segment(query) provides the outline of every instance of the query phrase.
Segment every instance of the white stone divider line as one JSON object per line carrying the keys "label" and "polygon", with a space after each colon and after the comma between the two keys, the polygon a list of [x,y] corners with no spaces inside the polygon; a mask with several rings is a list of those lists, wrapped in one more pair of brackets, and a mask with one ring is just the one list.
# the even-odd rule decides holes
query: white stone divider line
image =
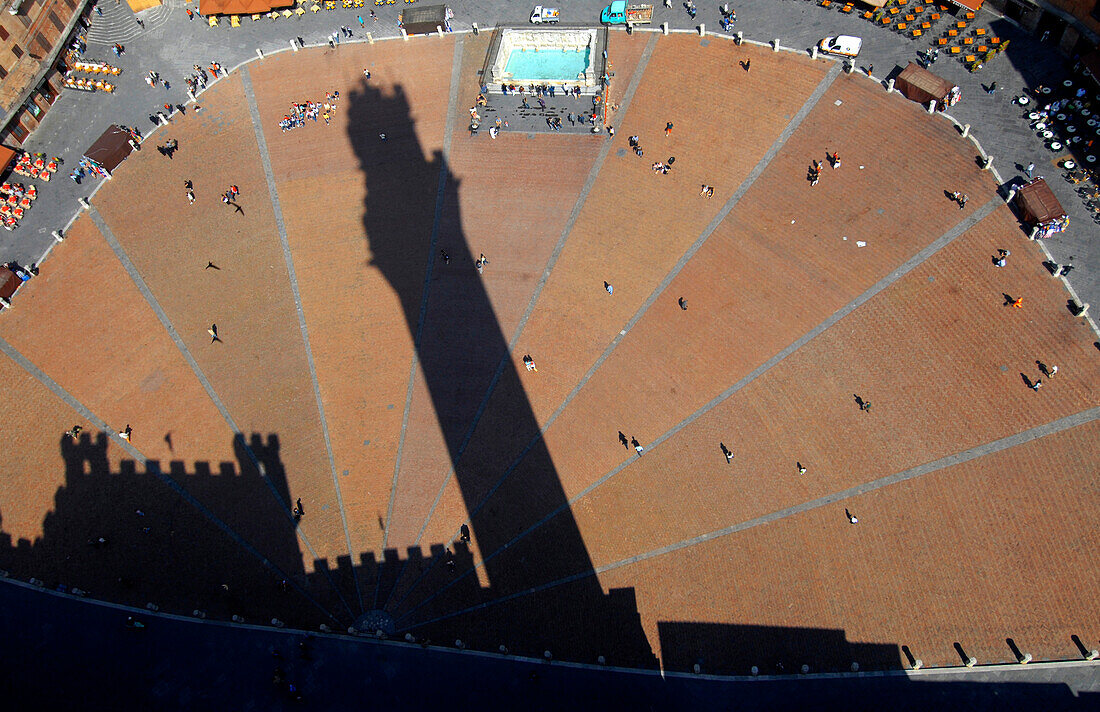
{"label": "white stone divider line", "polygon": [[1038,439],[1089,423],[1100,418],[1100,406],[1061,419],[896,473],[812,500],[655,549],[563,578],[410,625],[409,629],[435,623],[543,591],[586,578],[708,542],[818,508],[910,480]]}
{"label": "white stone divider line", "polygon": [[[465,34],[457,36],[454,46],[446,116],[431,234],[420,305],[414,339],[414,348],[410,363],[405,402],[384,529],[382,551],[386,549],[399,480],[399,476],[415,384],[416,374],[420,360],[419,356],[436,256],[450,164],[450,158],[461,77],[462,58],[465,42]],[[374,609],[380,608],[378,602],[381,584],[381,575],[376,581]],[[407,558],[399,570],[395,582],[400,580],[409,562]]]}
{"label": "white stone divider line", "polygon": [[[912,257],[906,262],[839,310],[776,354],[669,430],[649,443],[646,449],[652,451],[758,378],[806,344],[944,248],[1003,203],[999,198],[994,198],[976,212],[968,216],[946,233]],[[577,494],[493,552],[487,554],[471,570],[464,572],[420,604],[419,608],[467,576],[474,573],[499,554],[505,551],[573,505],[639,459],[641,455],[632,455]],[[402,616],[401,621],[415,612],[415,608]],[[518,465],[518,459],[512,466]]]}
{"label": "white stone divider line", "polygon": [[[224,403],[180,336],[161,305],[109,226],[95,207],[90,207],[89,215],[142,295],[189,366],[233,433],[241,448],[257,471],[263,475],[264,482],[306,548],[314,559],[320,558],[308,538],[292,517],[290,503],[282,499],[273,482],[267,477],[265,468],[252,449]],[[340,594],[333,581],[329,578],[330,585]]]}
{"label": "white stone divider line", "polygon": [[[469,443],[499,381],[511,360],[511,356],[558,259],[561,254],[592,188],[612,147],[611,141],[605,140],[589,172],[551,255],[509,342],[507,352],[502,357],[457,451],[457,455],[448,472],[418,533],[415,543],[419,544],[449,482],[453,479],[456,466]],[[656,44],[656,35],[648,40],[622,99],[617,116],[625,115],[640,82]],[[394,605],[399,606],[434,567],[434,562],[412,584]],[[459,534],[457,530],[446,545],[450,547]],[[522,458],[534,443],[534,441],[523,450]]]}
{"label": "white stone divider line", "polygon": [[[780,133],[769,148],[727,201],[645,301],[550,416],[544,424],[470,513],[471,518],[476,515],[515,470],[530,451],[609,357],[618,345],[640,320],[739,202],[821,99],[840,73],[839,66],[832,66],[800,108]],[[486,562],[498,552],[492,552],[485,557]],[[652,44],[658,35],[654,35],[650,40]],[[456,532],[449,543],[453,543]]]}
{"label": "white stone divider line", "polygon": [[[322,398],[299,286],[276,183],[270,159],[270,155],[249,71],[245,67],[241,72],[242,87],[248,106],[269,193],[274,218],[294,303],[303,346],[307,361],[332,481],[343,528],[346,547],[350,560],[355,561],[355,552],[352,547],[346,513],[334,458],[324,403]],[[364,611],[358,576],[353,577],[360,616]]]}

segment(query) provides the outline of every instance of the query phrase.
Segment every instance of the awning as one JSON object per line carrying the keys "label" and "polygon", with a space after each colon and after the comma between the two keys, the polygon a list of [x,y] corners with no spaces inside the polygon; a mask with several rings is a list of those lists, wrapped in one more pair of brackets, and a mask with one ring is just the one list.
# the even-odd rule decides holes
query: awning
{"label": "awning", "polygon": [[110,126],[85,153],[85,157],[91,160],[109,172],[114,171],[121,162],[131,153],[133,149],[130,143],[131,136],[129,132],[117,126]]}
{"label": "awning", "polygon": [[955,88],[952,83],[928,71],[914,63],[910,62],[907,66],[895,79],[895,86],[904,96],[913,101],[924,104],[934,100],[941,109],[951,101],[951,96]]}
{"label": "awning", "polygon": [[0,174],[9,167],[17,154],[17,150],[4,146],[0,146]]}
{"label": "awning", "polygon": [[869,6],[873,8],[879,8],[884,7],[888,0],[858,0],[863,4]]}
{"label": "awning", "polygon": [[1065,211],[1049,187],[1042,178],[1037,178],[1018,190],[1015,201],[1025,222],[1042,225],[1066,217]]}
{"label": "awning", "polygon": [[204,16],[215,15],[247,15],[267,13],[274,9],[279,8],[291,7],[295,4],[295,0],[199,0],[199,14]]}
{"label": "awning", "polygon": [[984,0],[948,0],[948,2],[960,7],[968,9],[972,11],[977,12],[983,4]]}

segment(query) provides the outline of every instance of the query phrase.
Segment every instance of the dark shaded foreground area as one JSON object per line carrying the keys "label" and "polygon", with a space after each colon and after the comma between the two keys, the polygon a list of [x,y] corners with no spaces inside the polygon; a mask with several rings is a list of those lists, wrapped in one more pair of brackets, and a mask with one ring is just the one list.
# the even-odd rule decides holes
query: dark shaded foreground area
{"label": "dark shaded foreground area", "polygon": [[[5,709],[158,710],[216,710],[513,709],[536,710],[586,709],[687,710],[710,709],[797,709],[990,710],[998,709],[1095,710],[1100,704],[1100,664],[1090,663],[994,667],[921,674],[915,679],[899,673],[860,676],[715,679],[574,666],[342,637],[309,637],[307,660],[298,649],[303,634],[150,615],[41,590],[10,581],[0,581],[0,683]],[[302,702],[293,702],[271,682],[276,666],[302,691]],[[142,629],[129,629],[124,623],[131,612],[147,625]]]}

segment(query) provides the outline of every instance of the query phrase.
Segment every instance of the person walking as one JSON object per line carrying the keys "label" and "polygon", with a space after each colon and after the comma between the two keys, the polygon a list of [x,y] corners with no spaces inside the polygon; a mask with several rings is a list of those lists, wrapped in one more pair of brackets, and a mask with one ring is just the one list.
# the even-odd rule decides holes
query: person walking
{"label": "person walking", "polygon": [[1033,177],[1033,173],[1035,166],[1034,162],[1030,162],[1025,168],[1025,174],[1030,181]]}
{"label": "person walking", "polygon": [[207,330],[212,339],[211,343],[221,342],[218,332],[217,324],[213,323],[209,329]]}
{"label": "person walking", "polygon": [[119,433],[120,437],[128,442],[131,442],[132,430],[130,424],[127,424],[122,432]]}
{"label": "person walking", "polygon": [[639,456],[643,453],[644,449],[636,437],[631,437],[631,444]]}
{"label": "person walking", "polygon": [[613,295],[614,289],[613,285],[606,281],[604,281],[604,288],[605,290],[609,295]]}
{"label": "person walking", "polygon": [[859,522],[858,518],[854,515],[846,508],[845,511],[845,515],[848,520],[851,524],[856,524]]}
{"label": "person walking", "polygon": [[665,133],[666,138],[667,136],[671,135],[674,126],[673,122],[666,122]]}
{"label": "person walking", "polygon": [[722,443],[720,443],[720,448],[727,461],[728,464],[731,464],[734,456],[733,452],[726,446]]}
{"label": "person walking", "polygon": [[686,311],[688,309],[687,302],[685,298],[681,296],[678,300],[678,304],[681,309]]}
{"label": "person walking", "polygon": [[804,466],[803,466],[801,462],[796,462],[796,465],[799,475],[804,475],[808,469]]}

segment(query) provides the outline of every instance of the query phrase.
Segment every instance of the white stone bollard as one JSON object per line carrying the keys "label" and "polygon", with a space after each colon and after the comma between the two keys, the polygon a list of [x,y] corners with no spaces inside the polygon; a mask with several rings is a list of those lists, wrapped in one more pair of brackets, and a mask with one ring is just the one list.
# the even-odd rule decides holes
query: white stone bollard
{"label": "white stone bollard", "polygon": [[913,664],[912,669],[915,670],[920,670],[923,666],[923,661],[920,659],[916,659]]}
{"label": "white stone bollard", "polygon": [[853,662],[851,665],[851,671],[854,673],[859,671],[860,667],[858,662]]}
{"label": "white stone bollard", "polygon": [[701,37],[705,37],[706,33],[705,27],[705,23],[701,23],[698,27],[699,34]]}
{"label": "white stone bollard", "polygon": [[894,90],[895,84],[895,80],[892,78],[887,81],[887,92],[891,94]]}
{"label": "white stone bollard", "polygon": [[195,609],[192,613],[193,616],[200,619],[206,619],[206,614],[203,610]]}
{"label": "white stone bollard", "polygon": [[150,602],[146,604],[146,609],[152,612],[156,612],[159,611],[159,607],[155,604],[151,602]]}
{"label": "white stone bollard", "polygon": [[809,666],[807,664],[803,664],[800,669],[801,673],[804,674],[808,674],[810,670]]}
{"label": "white stone bollard", "polygon": [[407,32],[404,28],[400,28],[400,32],[403,40],[406,41],[409,39]]}
{"label": "white stone bollard", "polygon": [[669,33],[669,22],[665,22],[661,24],[662,35],[663,34],[667,36]]}
{"label": "white stone bollard", "polygon": [[258,56],[259,59],[263,59],[264,56],[261,48],[256,48],[256,52]]}
{"label": "white stone bollard", "polygon": [[331,632],[331,628],[326,624],[320,624],[319,626],[319,630],[324,633],[329,633]]}
{"label": "white stone bollard", "polygon": [[548,650],[544,650],[543,657],[548,661],[552,660],[552,655],[551,651]]}
{"label": "white stone bollard", "polygon": [[271,625],[272,625],[276,627],[281,628],[285,627],[285,623],[280,620],[274,617],[271,621]]}
{"label": "white stone bollard", "polygon": [[739,32],[736,33],[735,38],[735,44],[739,46],[743,43],[743,33],[739,31]]}
{"label": "white stone bollard", "polygon": [[597,657],[597,663],[600,665],[604,665],[606,664],[606,660],[605,656],[601,655]]}
{"label": "white stone bollard", "polygon": [[1033,241],[1036,240],[1039,232],[1039,227],[1035,225],[1029,233],[1028,238]]}
{"label": "white stone bollard", "polygon": [[755,666],[752,666],[750,672],[752,676],[756,676],[759,675],[759,670],[758,666],[753,665]]}
{"label": "white stone bollard", "polygon": [[992,168],[993,160],[993,156],[987,156],[984,163],[983,168],[985,170],[989,170]]}
{"label": "white stone bollard", "polygon": [[375,42],[372,32],[368,32],[367,35],[368,42],[373,45]]}
{"label": "white stone bollard", "polygon": [[478,35],[480,31],[477,23],[472,23],[472,31],[474,35]]}
{"label": "white stone bollard", "polygon": [[0,306],[4,306],[2,307],[9,309],[11,308],[11,303],[8,299],[1,297],[0,298]]}
{"label": "white stone bollard", "polygon": [[188,96],[191,101],[195,101],[196,97],[194,93],[191,89],[187,89],[187,94]]}
{"label": "white stone bollard", "polygon": [[442,26],[438,25],[437,24],[436,31],[439,37],[443,37],[443,30]]}
{"label": "white stone bollard", "polygon": [[970,124],[964,124],[961,135],[964,139],[968,137],[971,126]]}
{"label": "white stone bollard", "polygon": [[1090,305],[1087,303],[1080,303],[1078,311],[1077,316],[1083,317],[1087,317]]}
{"label": "white stone bollard", "polygon": [[818,57],[818,47],[819,46],[815,45],[811,48],[811,59],[816,60]]}
{"label": "white stone bollard", "polygon": [[504,645],[503,644],[498,647],[498,652],[504,655],[508,655],[508,648]]}
{"label": "white stone bollard", "polygon": [[82,197],[78,198],[78,202],[86,209],[90,209],[90,204],[87,200],[86,198]]}
{"label": "white stone bollard", "polygon": [[780,41],[777,37],[777,39],[773,40],[773,52],[779,52],[780,48]]}
{"label": "white stone bollard", "polygon": [[291,38],[290,43],[291,48],[294,52],[298,52],[299,50],[298,44],[297,44],[296,40],[292,39]]}
{"label": "white stone bollard", "polygon": [[1031,662],[1033,658],[1032,654],[1028,653],[1023,653],[1020,657],[1018,661],[1020,664],[1025,665]]}
{"label": "white stone bollard", "polygon": [[232,621],[236,623],[240,623],[242,624],[245,622],[243,617],[235,614],[232,617]]}
{"label": "white stone bollard", "polygon": [[977,664],[977,660],[973,656],[969,656],[965,663],[965,667],[972,668]]}
{"label": "white stone bollard", "polygon": [[62,234],[59,230],[54,230],[51,234],[56,242],[62,242],[64,238]]}
{"label": "white stone bollard", "polygon": [[936,101],[932,99],[929,103],[928,112],[929,114],[933,114],[935,113],[936,105]]}
{"label": "white stone bollard", "polygon": [[701,667],[699,663],[697,663],[693,665],[693,672],[698,675],[701,671]]}

